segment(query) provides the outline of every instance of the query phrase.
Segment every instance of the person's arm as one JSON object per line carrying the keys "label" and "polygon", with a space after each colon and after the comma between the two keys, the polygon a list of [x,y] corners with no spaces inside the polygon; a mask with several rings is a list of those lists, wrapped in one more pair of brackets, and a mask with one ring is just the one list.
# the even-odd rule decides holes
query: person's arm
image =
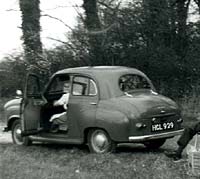
{"label": "person's arm", "polygon": [[66,94],[63,94],[60,99],[59,99],[55,101],[54,102],[54,106],[59,106],[64,105],[64,95]]}
{"label": "person's arm", "polygon": [[69,98],[69,93],[65,94],[58,100],[54,102],[54,106],[59,106],[63,105],[64,109],[67,109],[67,106]]}
{"label": "person's arm", "polygon": [[69,95],[71,94],[67,93],[65,96],[65,98],[63,106],[66,111],[68,107],[67,107],[69,99]]}

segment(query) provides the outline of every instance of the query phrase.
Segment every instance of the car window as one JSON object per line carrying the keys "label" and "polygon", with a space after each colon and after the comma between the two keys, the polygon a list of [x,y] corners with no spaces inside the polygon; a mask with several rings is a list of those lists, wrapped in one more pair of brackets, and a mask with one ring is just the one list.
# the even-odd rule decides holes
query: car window
{"label": "car window", "polygon": [[86,77],[75,76],[77,77],[74,77],[72,88],[72,94],[76,96],[77,95],[88,96],[92,96],[97,94],[97,90],[95,82],[91,79]]}
{"label": "car window", "polygon": [[90,78],[90,82],[89,95],[93,96],[96,95],[97,95],[97,88],[96,83],[92,80]]}
{"label": "car window", "polygon": [[151,89],[151,87],[149,83],[146,78],[143,77],[143,76],[132,74],[126,74],[128,75],[124,75],[119,78],[119,88],[124,92],[133,91],[131,90],[146,89]]}
{"label": "car window", "polygon": [[48,91],[50,93],[61,93],[63,92],[63,88],[64,84],[69,83],[69,76],[67,75],[62,75],[64,76],[59,76],[54,79],[51,84]]}

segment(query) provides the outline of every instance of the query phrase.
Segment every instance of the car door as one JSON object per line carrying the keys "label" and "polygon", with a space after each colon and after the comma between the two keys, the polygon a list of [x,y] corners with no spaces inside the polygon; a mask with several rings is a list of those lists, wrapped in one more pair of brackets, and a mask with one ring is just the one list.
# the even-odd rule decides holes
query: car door
{"label": "car door", "polygon": [[68,110],[69,126],[69,135],[73,138],[83,138],[83,131],[85,126],[92,125],[91,123],[94,123],[96,115],[96,111],[98,103],[98,95],[97,86],[95,82],[92,78],[86,77],[88,76],[75,75],[73,78],[72,84],[72,88],[70,97]]}
{"label": "car door", "polygon": [[41,107],[44,103],[40,90],[39,78],[35,75],[33,74],[29,74],[27,77],[26,82],[23,99],[20,108],[20,112],[22,128],[22,133],[24,136],[33,134],[37,134],[40,127],[40,111]]}

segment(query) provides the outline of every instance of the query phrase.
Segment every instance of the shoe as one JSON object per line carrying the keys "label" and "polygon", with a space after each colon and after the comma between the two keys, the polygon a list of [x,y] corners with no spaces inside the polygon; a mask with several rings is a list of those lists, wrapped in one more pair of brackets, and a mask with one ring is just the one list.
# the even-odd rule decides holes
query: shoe
{"label": "shoe", "polygon": [[165,151],[164,153],[167,157],[172,158],[173,158],[174,161],[179,161],[181,158],[182,160],[182,158],[181,154],[179,154],[175,151]]}
{"label": "shoe", "polygon": [[51,129],[50,127],[50,132],[55,133],[57,133],[59,130],[59,126],[55,124],[52,124]]}
{"label": "shoe", "polygon": [[179,155],[177,155],[173,157],[173,160],[175,163],[183,161],[182,157]]}

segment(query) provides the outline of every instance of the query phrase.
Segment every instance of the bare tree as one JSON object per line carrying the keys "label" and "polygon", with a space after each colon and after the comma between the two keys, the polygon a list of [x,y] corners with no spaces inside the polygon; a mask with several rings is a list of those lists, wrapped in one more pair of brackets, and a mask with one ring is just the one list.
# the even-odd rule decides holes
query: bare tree
{"label": "bare tree", "polygon": [[93,33],[90,32],[102,30],[101,29],[101,23],[98,15],[97,0],[83,0],[83,7],[85,11],[85,15],[84,24],[86,28],[89,33],[88,34],[90,49],[89,53],[90,53],[89,57],[90,65],[102,65],[103,63],[103,49],[101,43],[102,38],[102,34],[101,33],[97,34]]}
{"label": "bare tree", "polygon": [[177,51],[178,55],[182,58],[184,58],[185,54],[186,54],[188,45],[187,28],[187,23],[188,13],[189,7],[191,0],[178,0],[176,1],[177,17],[177,46]]}
{"label": "bare tree", "polygon": [[24,51],[26,60],[30,67],[31,66],[40,68],[41,65],[38,65],[42,63],[39,63],[43,60],[42,51],[42,45],[40,36],[40,32],[41,28],[40,25],[40,9],[39,4],[40,6],[40,0],[20,0],[19,3],[22,16],[22,29],[23,35],[22,35]]}

